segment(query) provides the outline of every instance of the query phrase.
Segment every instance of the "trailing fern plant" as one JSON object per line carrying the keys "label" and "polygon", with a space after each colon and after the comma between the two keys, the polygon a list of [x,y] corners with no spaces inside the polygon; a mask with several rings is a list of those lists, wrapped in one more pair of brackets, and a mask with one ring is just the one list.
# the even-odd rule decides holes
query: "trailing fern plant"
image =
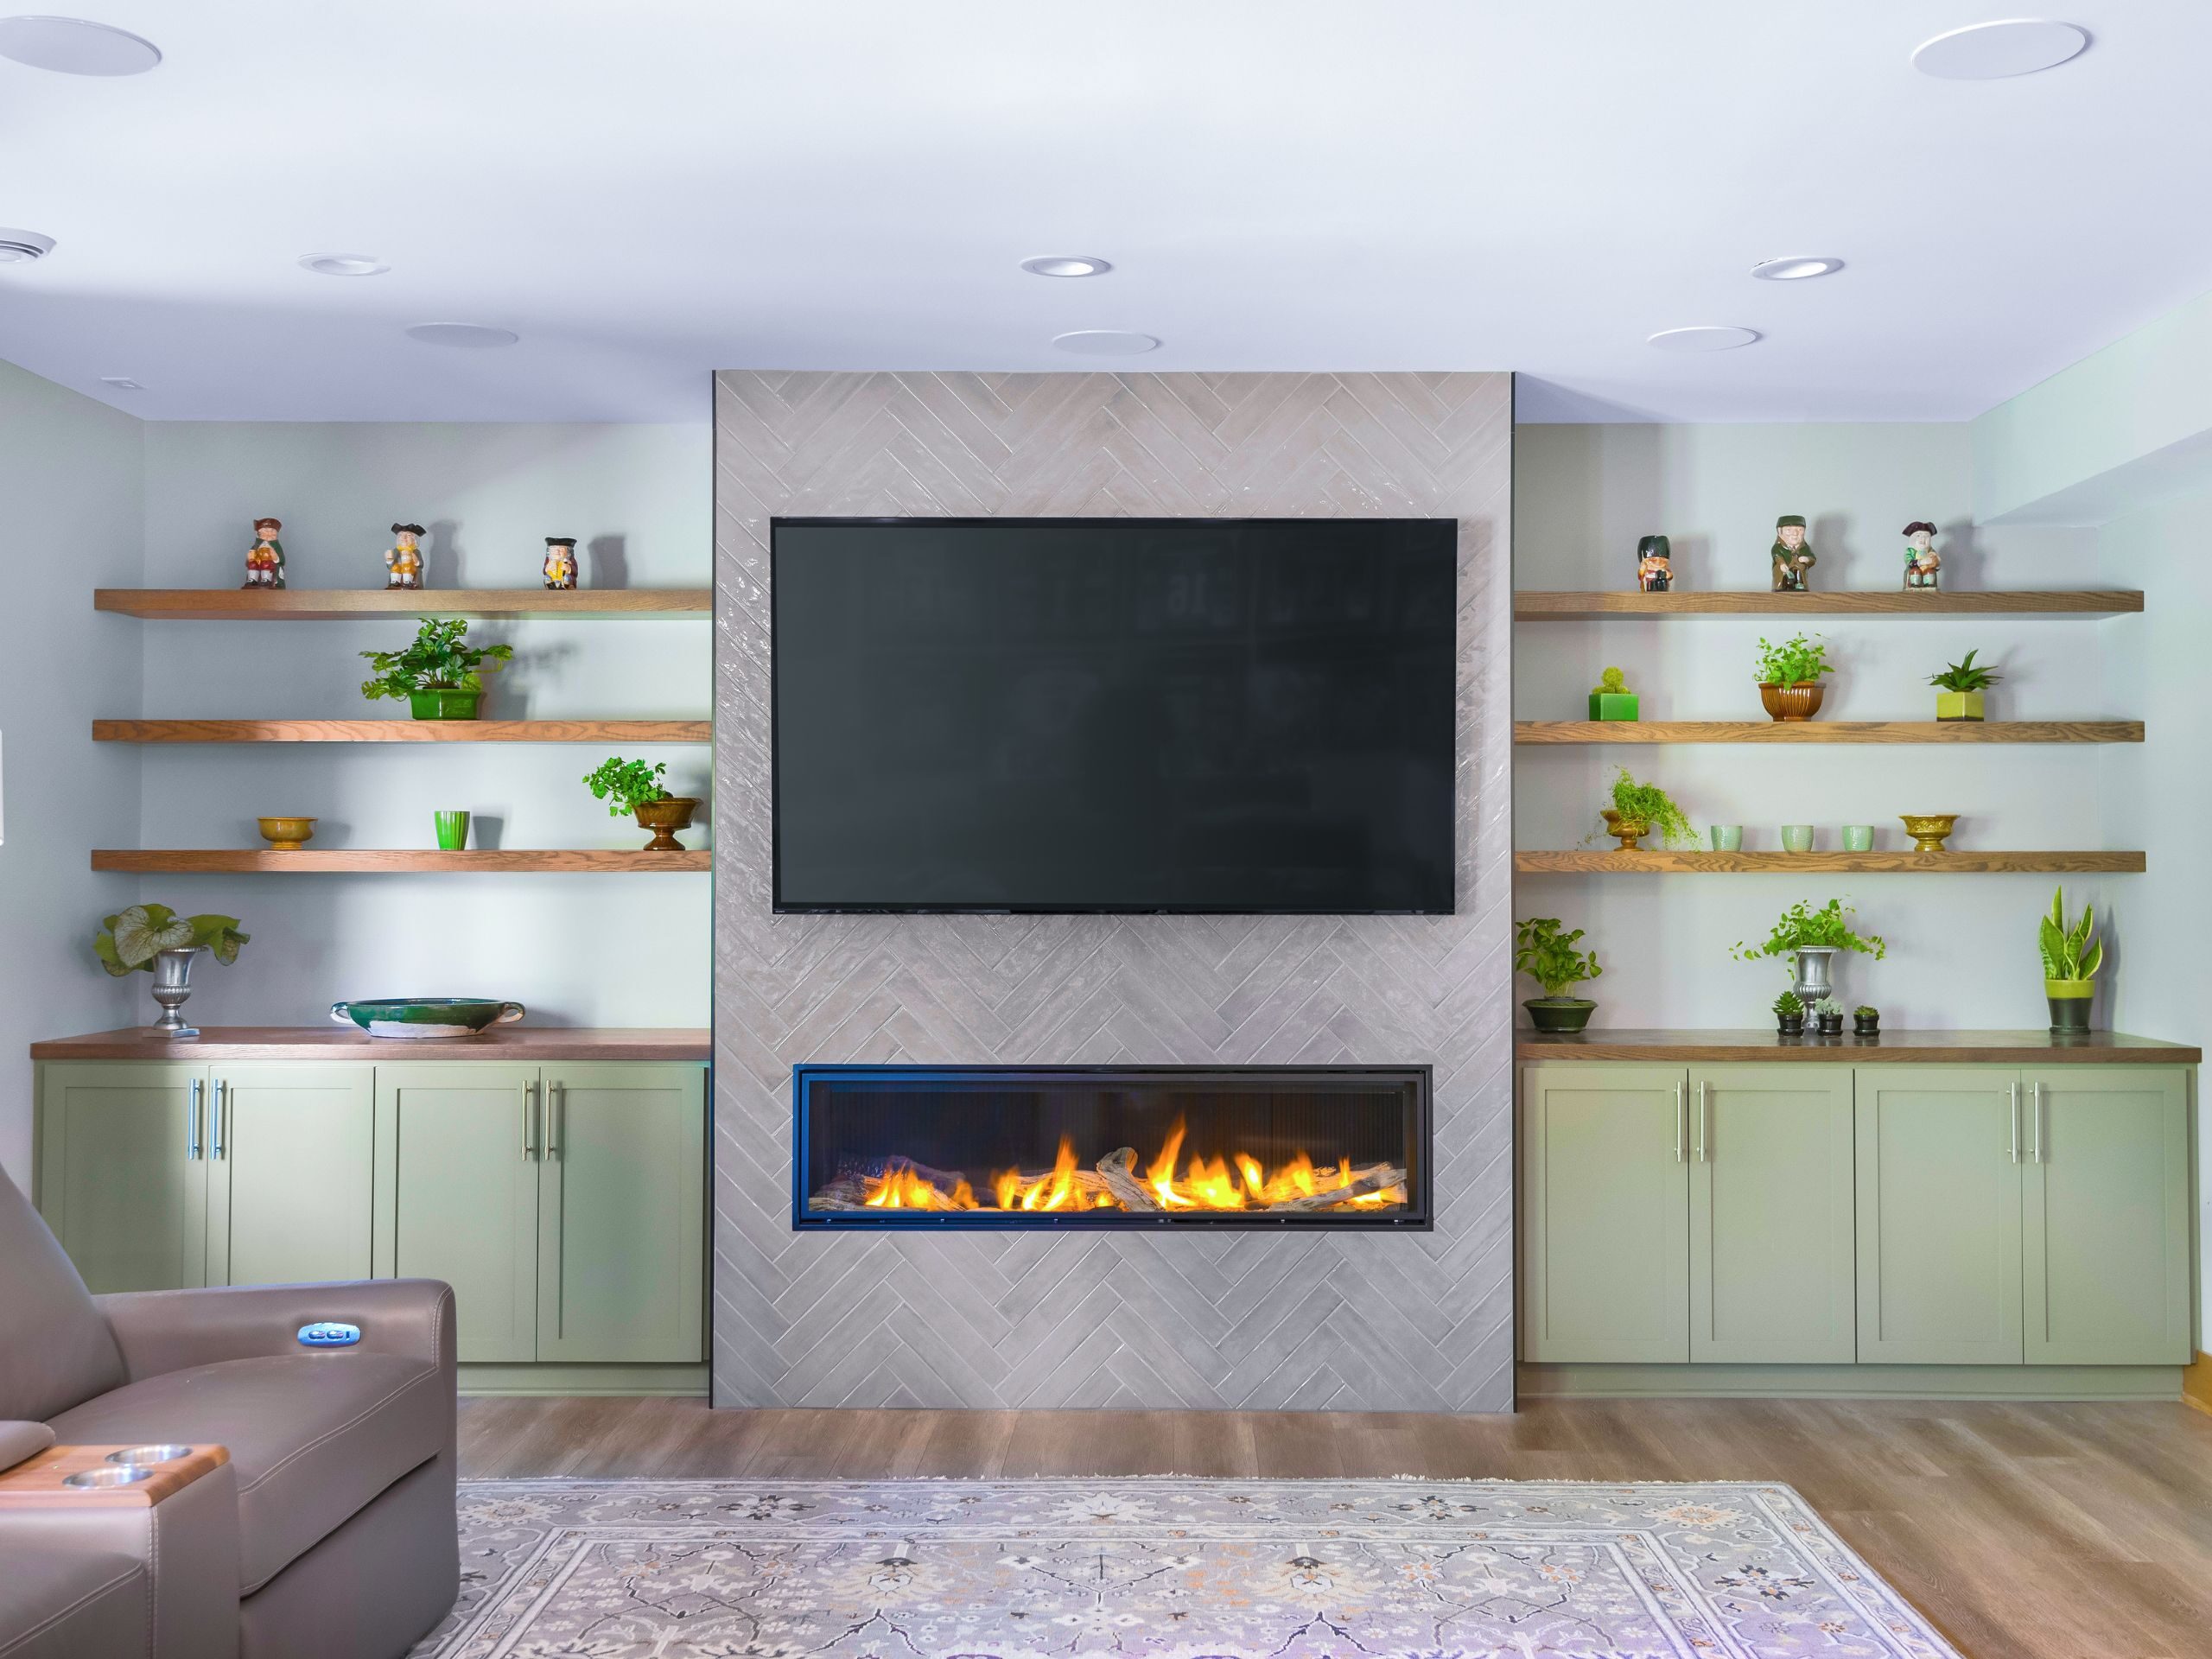
{"label": "trailing fern plant", "polygon": [[2078,983],[2092,980],[2102,964],[2102,943],[2094,935],[2094,905],[2085,906],[2078,922],[2069,929],[2065,919],[2063,887],[2055,892],[2052,909],[2039,924],[2039,950],[2046,979]]}
{"label": "trailing fern plant", "polygon": [[1745,962],[1789,957],[1804,947],[1827,947],[1871,955],[1878,961],[1886,956],[1886,941],[1878,934],[1862,938],[1852,931],[1847,919],[1856,912],[1834,898],[1815,911],[1802,899],[1781,913],[1767,940],[1755,946],[1738,941],[1731,954]]}
{"label": "trailing fern plant", "polygon": [[[1624,767],[1619,768],[1611,795],[1612,807],[1624,823],[1637,823],[1659,834],[1666,846],[1696,846],[1700,836],[1682,810],[1658,785],[1638,783]],[[1590,839],[1608,832],[1599,830]]]}

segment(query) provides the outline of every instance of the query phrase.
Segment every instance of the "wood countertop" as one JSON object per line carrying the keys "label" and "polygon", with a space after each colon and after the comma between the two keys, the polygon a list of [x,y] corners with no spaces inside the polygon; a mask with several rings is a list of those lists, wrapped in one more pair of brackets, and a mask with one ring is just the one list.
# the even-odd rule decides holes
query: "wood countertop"
{"label": "wood countertop", "polygon": [[418,1040],[374,1039],[355,1027],[334,1025],[324,1027],[204,1027],[200,1039],[181,1041],[148,1037],[143,1027],[33,1043],[29,1051],[32,1060],[385,1060],[626,1061],[707,1061],[711,1056],[711,1032],[705,1028],[605,1028],[512,1026],[493,1028],[474,1038]]}
{"label": "wood countertop", "polygon": [[2199,1064],[2200,1048],[2102,1030],[2068,1038],[2042,1031],[1890,1030],[1875,1038],[1779,1038],[1773,1029],[1624,1029],[1592,1030],[1572,1036],[1516,1030],[1516,1058],[1522,1060],[1586,1060],[1662,1062],[1796,1061],[1837,1064],[1897,1063],[1982,1063],[2008,1065],[2090,1064]]}

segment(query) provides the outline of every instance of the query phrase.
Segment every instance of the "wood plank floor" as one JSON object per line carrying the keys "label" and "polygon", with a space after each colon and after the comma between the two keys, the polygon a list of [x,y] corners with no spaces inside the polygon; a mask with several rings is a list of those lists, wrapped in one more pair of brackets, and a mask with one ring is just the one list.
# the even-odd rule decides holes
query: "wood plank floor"
{"label": "wood plank floor", "polygon": [[464,1477],[861,1478],[1185,1474],[1231,1478],[1391,1476],[1614,1480],[1773,1480],[1793,1485],[1880,1573],[1913,1600],[1972,1659],[2204,1659],[2212,1655],[2212,1417],[2177,1405],[1770,1401],[1536,1402],[1516,1416],[1149,1412],[710,1411],[696,1400],[484,1398],[462,1402],[460,1452]]}

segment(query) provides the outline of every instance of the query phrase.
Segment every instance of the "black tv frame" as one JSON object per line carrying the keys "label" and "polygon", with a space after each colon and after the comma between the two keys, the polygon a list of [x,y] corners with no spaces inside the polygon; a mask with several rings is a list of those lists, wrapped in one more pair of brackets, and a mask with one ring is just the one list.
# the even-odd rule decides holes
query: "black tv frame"
{"label": "black tv frame", "polygon": [[[779,551],[777,532],[784,527],[926,526],[939,528],[1023,528],[1109,525],[1119,528],[1181,527],[1201,524],[1237,525],[1313,524],[1317,518],[1274,516],[1227,518],[1090,515],[1060,516],[772,515],[769,521],[771,838],[772,913],[779,915],[929,914],[1016,915],[1323,915],[1431,916],[1457,914],[1457,859],[1452,861],[1451,904],[1447,909],[1344,911],[1282,907],[1257,911],[1241,906],[1008,905],[989,906],[917,903],[789,904],[783,894],[780,801],[780,728],[778,715],[780,650],[775,600]],[[1390,525],[1448,524],[1457,526],[1457,518],[1376,517],[1353,519],[1357,523]],[[1452,823],[1459,824],[1458,766],[1453,766]]]}

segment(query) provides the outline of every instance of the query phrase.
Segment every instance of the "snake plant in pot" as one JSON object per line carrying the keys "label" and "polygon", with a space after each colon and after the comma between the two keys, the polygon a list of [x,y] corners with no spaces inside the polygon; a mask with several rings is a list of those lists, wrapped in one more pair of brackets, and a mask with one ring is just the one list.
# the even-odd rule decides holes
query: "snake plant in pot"
{"label": "snake plant in pot", "polygon": [[2051,1033],[2082,1033],[2088,1030],[2094,988],[2094,979],[2102,962],[2102,943],[2094,936],[2094,905],[2085,906],[2077,923],[2069,928],[2065,918],[2063,887],[2056,891],[2051,910],[2038,924],[2039,951],[2044,972]]}
{"label": "snake plant in pot", "polygon": [[1546,995],[1523,1001],[1535,1031],[1557,1033],[1580,1033],[1586,1027],[1596,1007],[1595,1001],[1568,995],[1577,984],[1599,977],[1603,970],[1593,951],[1580,951],[1575,948],[1585,934],[1582,929],[1562,934],[1559,918],[1536,918],[1516,923],[1516,969],[1527,974],[1541,986]]}

